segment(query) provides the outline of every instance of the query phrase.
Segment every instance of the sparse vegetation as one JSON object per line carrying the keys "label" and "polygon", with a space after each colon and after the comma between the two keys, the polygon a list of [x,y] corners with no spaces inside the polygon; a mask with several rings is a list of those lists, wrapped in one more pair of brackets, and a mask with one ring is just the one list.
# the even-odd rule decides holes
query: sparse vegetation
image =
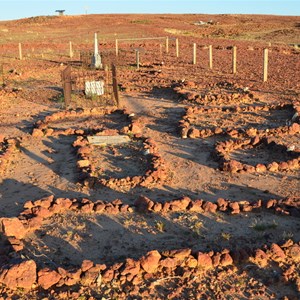
{"label": "sparse vegetation", "polygon": [[252,228],[257,231],[264,231],[272,229],[276,229],[278,225],[275,221],[274,219],[271,223],[262,222],[264,221],[258,221],[256,218],[255,221],[249,226]]}

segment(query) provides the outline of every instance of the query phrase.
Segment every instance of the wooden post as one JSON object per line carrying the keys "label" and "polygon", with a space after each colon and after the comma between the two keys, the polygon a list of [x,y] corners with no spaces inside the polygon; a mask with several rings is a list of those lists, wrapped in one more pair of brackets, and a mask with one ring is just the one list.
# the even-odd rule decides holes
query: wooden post
{"label": "wooden post", "polygon": [[194,43],[193,46],[193,63],[195,66],[196,62],[196,52],[197,48],[196,47],[196,43]]}
{"label": "wooden post", "polygon": [[212,45],[209,45],[209,68],[212,69],[213,67],[213,62],[212,49]]}
{"label": "wooden post", "polygon": [[169,39],[170,38],[166,37],[166,53],[169,53]]}
{"label": "wooden post", "polygon": [[233,46],[232,51],[232,70],[233,74],[236,74],[236,67],[237,51],[237,47],[235,46]]}
{"label": "wooden post", "polygon": [[177,37],[175,43],[176,41],[176,56],[178,59],[179,55],[179,42]]}
{"label": "wooden post", "polygon": [[113,63],[112,65],[112,73],[113,85],[113,89],[114,97],[116,101],[118,107],[120,107],[120,102],[118,90],[117,76],[117,72],[116,67]]}
{"label": "wooden post", "polygon": [[2,63],[0,66],[0,73],[2,78],[2,82],[1,82],[0,86],[5,86],[4,71],[4,66]]}
{"label": "wooden post", "polygon": [[63,70],[61,74],[62,74],[63,90],[64,93],[65,107],[67,110],[67,106],[70,104],[71,100],[72,85],[71,82],[71,66],[69,65]]}
{"label": "wooden post", "polygon": [[268,77],[268,49],[264,49],[264,58],[263,73],[263,82],[266,82]]}
{"label": "wooden post", "polygon": [[69,45],[69,54],[70,58],[73,58],[73,52],[72,43],[70,40]]}
{"label": "wooden post", "polygon": [[23,59],[22,52],[22,46],[20,42],[19,45],[19,59],[22,60]]}
{"label": "wooden post", "polygon": [[136,65],[138,70],[139,68],[139,63],[140,65],[139,60],[139,50],[136,50]]}
{"label": "wooden post", "polygon": [[116,38],[115,44],[116,56],[118,56],[118,41]]}

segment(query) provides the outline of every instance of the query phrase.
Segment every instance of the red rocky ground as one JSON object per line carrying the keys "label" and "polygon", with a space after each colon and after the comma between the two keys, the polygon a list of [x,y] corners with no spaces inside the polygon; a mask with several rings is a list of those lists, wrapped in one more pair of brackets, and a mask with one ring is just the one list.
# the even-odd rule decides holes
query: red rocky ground
{"label": "red rocky ground", "polygon": [[[40,17],[0,23],[0,65],[4,66],[0,78],[0,209],[0,299],[298,299],[300,294],[299,174],[300,160],[299,82],[300,74],[300,57],[298,48],[300,24],[299,17],[207,15],[86,15],[88,16]],[[73,42],[75,54],[73,61],[79,61],[79,51],[92,49],[92,38],[95,31],[99,31],[100,45],[104,64],[116,63],[121,97],[121,106],[98,107],[99,102],[74,96],[68,110],[64,109],[60,74],[70,61],[68,54],[69,41]],[[130,143],[120,146],[93,146],[88,143],[88,135],[104,135],[129,135]],[[119,57],[115,56],[115,38],[169,36],[169,53],[166,53],[165,40],[150,40],[131,43],[119,42]],[[269,50],[269,74],[267,83],[262,82],[262,52],[267,46]],[[237,46],[238,56],[237,73],[232,75],[231,64],[232,46]],[[213,45],[213,69],[208,68],[208,45]],[[197,64],[192,64],[192,43],[197,43]],[[135,68],[135,49],[140,51],[140,69]],[[17,60],[19,41],[23,46],[23,60]],[[213,25],[198,26],[193,23],[211,20]],[[179,39],[179,58],[175,54],[175,38]]]}

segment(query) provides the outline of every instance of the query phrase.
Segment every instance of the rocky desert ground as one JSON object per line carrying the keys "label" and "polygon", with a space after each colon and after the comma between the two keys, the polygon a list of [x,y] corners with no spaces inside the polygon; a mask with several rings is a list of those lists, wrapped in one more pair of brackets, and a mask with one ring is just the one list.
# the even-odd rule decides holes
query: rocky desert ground
{"label": "rocky desert ground", "polygon": [[[0,23],[0,299],[300,299],[300,188],[299,179],[300,157],[300,17],[240,15],[191,15],[114,15],[42,16]],[[104,79],[109,98],[84,95],[81,81],[98,75]],[[104,70],[92,70],[84,62],[93,50],[94,33],[98,33],[99,47]],[[68,65],[73,69],[71,103],[65,103],[62,74]],[[116,66],[119,103],[112,97],[111,63]],[[89,138],[108,138],[113,139],[126,138],[127,142],[119,144],[103,143],[96,146]],[[264,82],[264,49],[268,49],[268,77]],[[233,52],[236,48],[236,72],[233,72]],[[69,55],[71,41],[73,55]]]}

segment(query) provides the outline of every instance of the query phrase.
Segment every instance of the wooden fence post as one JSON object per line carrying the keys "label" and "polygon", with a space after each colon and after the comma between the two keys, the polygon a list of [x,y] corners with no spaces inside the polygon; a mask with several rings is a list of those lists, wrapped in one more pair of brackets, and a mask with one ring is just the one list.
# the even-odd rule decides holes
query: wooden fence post
{"label": "wooden fence post", "polygon": [[73,58],[73,54],[74,56],[73,52],[72,43],[70,40],[69,45],[69,54],[70,58]]}
{"label": "wooden fence post", "polygon": [[113,88],[114,98],[115,98],[117,105],[117,107],[120,107],[120,102],[118,90],[117,76],[117,72],[116,67],[113,63],[112,65],[112,72]]}
{"label": "wooden fence post", "polygon": [[136,66],[138,70],[139,68],[140,63],[139,60],[139,50],[136,50]]}
{"label": "wooden fence post", "polygon": [[169,53],[169,39],[170,38],[166,37],[166,53]]}
{"label": "wooden fence post", "polygon": [[212,45],[209,45],[209,68],[212,69],[213,67],[213,58],[212,49]]}
{"label": "wooden fence post", "polygon": [[233,74],[236,74],[236,68],[237,52],[237,47],[235,46],[233,46],[232,51],[232,70]]}
{"label": "wooden fence post", "polygon": [[69,65],[63,70],[61,74],[62,74],[63,90],[64,93],[65,107],[67,110],[67,106],[70,104],[71,100],[72,85],[71,82],[71,66]]}
{"label": "wooden fence post", "polygon": [[22,52],[22,46],[20,42],[18,46],[19,46],[19,59],[22,60],[23,59]]}
{"label": "wooden fence post", "polygon": [[178,59],[179,55],[179,42],[177,37],[175,43],[176,41],[176,56]]}
{"label": "wooden fence post", "polygon": [[196,62],[196,52],[197,48],[196,47],[196,43],[194,43],[193,46],[193,63],[195,66]]}
{"label": "wooden fence post", "polygon": [[263,70],[263,82],[266,82],[268,77],[268,49],[266,49],[268,48],[264,49],[264,55]]}
{"label": "wooden fence post", "polygon": [[116,39],[115,44],[116,56],[118,56],[118,39]]}

